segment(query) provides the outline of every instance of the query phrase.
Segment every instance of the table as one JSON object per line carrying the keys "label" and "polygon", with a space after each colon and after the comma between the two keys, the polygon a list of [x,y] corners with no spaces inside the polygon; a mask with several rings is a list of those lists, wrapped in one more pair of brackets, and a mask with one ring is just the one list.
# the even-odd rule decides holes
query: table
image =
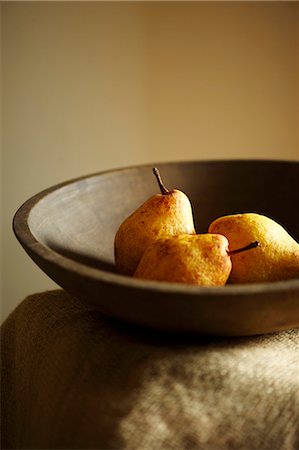
{"label": "table", "polygon": [[219,338],[171,335],[143,329],[108,318],[61,289],[28,296],[11,314],[1,327],[2,448],[27,449],[137,449],[145,450],[192,449],[279,449],[290,450],[299,448],[299,329],[260,336],[236,338]]}

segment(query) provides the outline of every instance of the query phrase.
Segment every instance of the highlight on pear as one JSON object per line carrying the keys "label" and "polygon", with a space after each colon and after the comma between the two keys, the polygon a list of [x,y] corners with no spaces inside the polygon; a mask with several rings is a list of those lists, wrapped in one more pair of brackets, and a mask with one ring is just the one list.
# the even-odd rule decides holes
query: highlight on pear
{"label": "highlight on pear", "polygon": [[154,167],[153,171],[156,177],[161,192],[154,195],[147,200],[128,217],[122,222],[116,234],[114,243],[115,261],[117,271],[122,274],[133,275],[142,255],[147,247],[151,245],[158,239],[167,236],[172,236],[182,234],[195,234],[192,206],[189,199],[186,194],[177,189],[169,190],[164,186],[158,169]]}
{"label": "highlight on pear", "polygon": [[299,245],[282,226],[272,219],[266,216],[255,213],[244,213],[220,217],[211,223],[208,231],[211,233],[219,233],[225,236],[228,240],[231,248],[241,247],[248,242],[255,240],[259,241],[259,247],[253,252],[232,255],[232,271],[229,278],[231,283],[255,283],[279,281],[296,278],[299,278]]}
{"label": "highlight on pear", "polygon": [[186,235],[182,235],[162,238],[158,240],[151,246],[146,249],[135,272],[134,277],[143,279],[170,282],[183,283],[204,286],[224,286],[228,279],[232,269],[231,254],[241,253],[257,247],[259,242],[254,242],[242,248],[229,251],[229,244],[227,239],[222,234],[206,234]]}
{"label": "highlight on pear", "polygon": [[177,189],[168,190],[163,183],[159,170],[152,168],[161,192],[150,197],[121,223],[115,237],[114,245],[116,269],[119,273],[142,279],[205,286],[223,286],[228,283],[233,284],[270,282],[295,278],[299,278],[299,245],[282,226],[269,217],[255,213],[235,214],[219,217],[210,224],[206,233],[197,234],[195,229],[191,201],[185,193]]}

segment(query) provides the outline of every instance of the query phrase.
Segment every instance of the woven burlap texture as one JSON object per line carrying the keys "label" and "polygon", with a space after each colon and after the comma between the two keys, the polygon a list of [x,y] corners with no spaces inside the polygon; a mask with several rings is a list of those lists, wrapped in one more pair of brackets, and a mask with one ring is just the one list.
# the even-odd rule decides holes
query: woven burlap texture
{"label": "woven burlap texture", "polygon": [[138,449],[142,450],[227,449],[299,449],[299,331],[295,330],[256,337],[228,338],[214,338],[175,336],[140,329],[109,319],[61,290],[37,294],[26,298],[2,325],[1,354],[2,448],[29,449]]}

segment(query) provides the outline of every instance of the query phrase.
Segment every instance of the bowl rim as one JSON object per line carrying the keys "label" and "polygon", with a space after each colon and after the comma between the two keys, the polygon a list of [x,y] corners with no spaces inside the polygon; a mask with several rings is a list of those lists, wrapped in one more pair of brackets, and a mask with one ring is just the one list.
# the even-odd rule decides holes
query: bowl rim
{"label": "bowl rim", "polygon": [[218,294],[222,296],[231,296],[243,294],[256,294],[274,292],[280,292],[288,290],[299,290],[299,278],[272,282],[258,283],[228,284],[224,286],[208,287],[178,283],[174,283],[139,279],[115,273],[102,270],[74,260],[61,254],[47,246],[37,239],[31,230],[29,224],[29,218],[32,210],[46,197],[66,187],[86,179],[103,176],[123,171],[159,166],[180,164],[205,163],[237,162],[252,163],[288,163],[299,165],[299,161],[286,159],[200,159],[198,160],[187,160],[167,161],[119,167],[84,175],[55,184],[39,192],[23,202],[14,214],[12,224],[13,230],[16,237],[27,253],[34,253],[42,260],[54,263],[62,269],[82,277],[82,276],[108,284],[117,285],[133,289],[181,294],[193,296],[214,296]]}

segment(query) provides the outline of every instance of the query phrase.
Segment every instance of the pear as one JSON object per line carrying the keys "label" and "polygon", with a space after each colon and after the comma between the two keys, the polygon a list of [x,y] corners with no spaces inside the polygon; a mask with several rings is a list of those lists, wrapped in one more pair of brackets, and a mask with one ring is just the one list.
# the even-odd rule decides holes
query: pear
{"label": "pear", "polygon": [[244,213],[220,217],[211,223],[208,230],[211,234],[218,233],[223,234],[228,240],[231,248],[245,245],[254,239],[259,240],[259,247],[255,251],[236,255],[232,255],[233,268],[230,277],[230,281],[234,283],[244,283],[265,282],[283,280],[299,277],[299,245],[288,233],[282,226],[270,218],[256,213]]}
{"label": "pear", "polygon": [[[232,266],[230,255],[228,248],[228,240],[223,236],[219,234],[206,234],[189,235],[187,234],[176,236],[162,238],[158,240],[151,246],[147,248],[143,255],[133,277],[149,280],[183,283],[204,286],[221,286],[225,285],[230,274]],[[232,251],[235,253],[257,246],[257,243],[253,243],[245,248]]]}
{"label": "pear", "polygon": [[120,273],[128,275],[133,275],[142,255],[147,247],[160,238],[164,236],[170,236],[182,234],[195,234],[193,213],[190,201],[186,194],[179,190],[175,189],[170,191],[164,186],[158,169],[154,167],[153,171],[157,179],[161,192],[151,197],[127,218],[120,226],[116,234],[114,244],[116,269]]}

